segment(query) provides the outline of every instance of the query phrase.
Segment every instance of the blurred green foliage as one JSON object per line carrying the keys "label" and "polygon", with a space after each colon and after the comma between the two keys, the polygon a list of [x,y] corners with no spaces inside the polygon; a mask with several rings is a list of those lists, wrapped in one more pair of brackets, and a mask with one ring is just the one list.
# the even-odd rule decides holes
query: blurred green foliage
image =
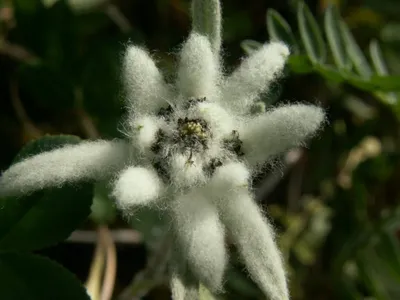
{"label": "blurred green foliage", "polygon": [[[283,40],[291,45],[292,52],[284,78],[264,100],[268,106],[279,100],[316,102],[327,108],[330,123],[299,157],[290,163],[282,163],[282,177],[277,181],[270,180],[281,170],[268,170],[254,182],[261,188],[268,182],[268,194],[260,194],[259,199],[279,232],[279,242],[288,266],[293,299],[400,299],[400,212],[398,183],[400,178],[399,149],[400,93],[400,2],[396,0],[331,0],[289,1],[235,1],[222,1],[224,18],[224,44],[228,72],[238,63],[240,57],[254,50],[267,40]],[[175,67],[173,54],[189,30],[189,1],[179,0],[64,0],[2,0],[0,6],[0,136],[3,142],[0,169],[5,169],[23,147],[16,159],[63,144],[77,142],[77,137],[45,137],[33,143],[27,142],[47,134],[70,134],[84,138],[121,137],[119,120],[124,114],[119,74],[121,54],[128,43],[140,44],[151,50],[170,81]],[[39,268],[51,273],[60,266],[32,254],[5,253],[8,251],[32,251],[62,241],[88,217],[92,206],[92,212],[86,226],[105,223],[114,228],[129,227],[140,232],[148,252],[148,266],[139,273],[118,276],[115,300],[134,296],[131,287],[142,286],[140,293],[150,299],[168,299],[169,295],[158,290],[167,284],[165,262],[168,258],[165,237],[168,227],[162,215],[149,210],[138,210],[131,219],[117,215],[107,196],[107,187],[100,185],[40,192],[11,203],[1,198],[0,223],[0,263],[7,262],[7,269],[0,268],[1,287],[9,285],[4,279],[9,275],[8,268],[19,271],[22,261],[29,272],[16,274],[22,284],[41,284],[31,280],[36,276],[26,276]],[[232,262],[227,273],[226,293],[217,299],[262,299],[262,294],[246,274],[232,246]],[[44,273],[44,279],[54,281],[54,287],[64,280],[77,300],[85,298],[71,274],[64,270],[51,279]],[[133,254],[119,265],[131,264],[137,257]],[[55,299],[51,291],[40,299]],[[64,229],[57,232],[46,229],[57,226]],[[51,211],[52,220],[47,218],[46,210]],[[129,287],[124,283],[133,279]],[[203,290],[202,298],[209,298]]]}

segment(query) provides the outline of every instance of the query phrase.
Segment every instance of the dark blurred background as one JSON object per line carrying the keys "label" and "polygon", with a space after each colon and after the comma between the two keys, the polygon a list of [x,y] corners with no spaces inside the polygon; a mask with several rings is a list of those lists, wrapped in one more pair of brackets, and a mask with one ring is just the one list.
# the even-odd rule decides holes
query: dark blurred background
{"label": "dark blurred background", "polygon": [[[279,231],[279,241],[290,271],[290,284],[293,299],[400,299],[399,194],[399,134],[400,106],[388,107],[375,94],[344,83],[335,84],[313,72],[301,75],[289,70],[269,98],[267,103],[301,101],[321,104],[328,110],[329,125],[306,148],[294,150],[283,156],[280,164],[256,179],[257,198]],[[45,134],[73,134],[85,138],[112,138],[121,136],[119,121],[124,112],[120,78],[121,53],[128,43],[140,44],[151,50],[167,77],[174,72],[176,52],[190,30],[189,0],[68,0],[1,0],[0,5],[0,137],[1,143],[0,170],[7,168],[15,155],[27,142]],[[116,213],[105,193],[99,192],[90,220],[63,244],[41,251],[75,273],[84,282],[88,279],[90,266],[93,262],[97,224],[109,227],[117,246],[117,278],[114,291],[115,299],[169,299],[166,265],[170,246],[165,234],[167,228],[158,212],[141,211],[128,222]],[[362,49],[366,49],[371,39],[379,40],[391,74],[400,74],[400,0],[311,0],[306,2],[319,23],[323,25],[323,13],[329,4],[335,4]],[[297,37],[296,0],[222,0],[224,20],[224,48],[227,71],[238,64],[245,54],[240,43],[248,38],[262,43],[270,40],[266,28],[266,12],[270,7],[276,10],[288,21]],[[226,292],[220,299],[262,299],[262,294],[248,277],[233,248],[232,260],[227,277]]]}

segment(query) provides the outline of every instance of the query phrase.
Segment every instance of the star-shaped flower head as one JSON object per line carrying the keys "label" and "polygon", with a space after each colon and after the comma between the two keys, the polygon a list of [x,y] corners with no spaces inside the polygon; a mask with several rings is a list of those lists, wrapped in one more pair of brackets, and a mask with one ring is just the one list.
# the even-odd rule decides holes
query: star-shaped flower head
{"label": "star-shaped flower head", "polygon": [[[179,265],[175,267],[171,282],[175,297],[183,299],[185,293],[190,290],[186,279],[190,277],[201,282],[214,292],[221,291],[227,259],[227,253],[224,241],[226,230],[236,245],[253,279],[270,299],[276,300],[289,299],[285,273],[280,253],[276,245],[273,230],[255,203],[251,191],[251,175],[267,162],[291,147],[301,145],[305,140],[316,132],[325,119],[323,110],[316,106],[299,104],[282,106],[254,115],[254,108],[261,95],[268,91],[273,81],[282,73],[289,51],[287,45],[277,42],[267,43],[249,57],[245,58],[232,74],[225,76],[221,71],[219,7],[219,1],[208,1],[194,0],[193,5],[194,28],[180,51],[178,72],[174,84],[167,84],[155,63],[146,50],[135,46],[129,46],[124,56],[123,77],[126,89],[126,103],[128,110],[126,140],[84,142],[76,146],[68,146],[29,158],[12,166],[0,178],[0,195],[22,195],[44,188],[82,180],[109,180],[113,188],[112,195],[117,205],[124,213],[129,214],[138,206],[163,204],[171,218],[178,248],[181,255]],[[202,30],[200,13],[202,9],[216,18],[210,30]]]}

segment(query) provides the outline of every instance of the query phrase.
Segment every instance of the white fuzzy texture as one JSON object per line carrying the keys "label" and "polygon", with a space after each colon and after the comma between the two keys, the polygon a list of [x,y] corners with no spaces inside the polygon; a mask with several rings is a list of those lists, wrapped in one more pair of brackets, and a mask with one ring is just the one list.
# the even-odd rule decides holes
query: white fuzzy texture
{"label": "white fuzzy texture", "polygon": [[175,300],[196,300],[198,297],[198,287],[196,286],[187,286],[184,281],[182,277],[177,273],[173,271],[171,275],[170,283],[170,287],[172,295],[172,299]]}
{"label": "white fuzzy texture", "polygon": [[292,147],[301,145],[305,139],[313,135],[318,130],[325,119],[325,115],[322,109],[316,106],[299,104],[293,105],[282,106],[254,118],[240,130],[240,136],[243,142],[243,150],[245,153],[245,157],[248,162],[253,165],[266,161],[272,157]]}
{"label": "white fuzzy texture", "polygon": [[227,106],[236,111],[239,112],[244,109],[249,109],[251,104],[259,97],[261,93],[267,91],[271,84],[282,72],[287,58],[289,54],[289,49],[285,44],[278,42],[272,42],[265,45],[243,61],[239,67],[227,78],[223,88],[223,99]]}
{"label": "white fuzzy texture", "polygon": [[198,32],[208,37],[211,43],[213,51],[217,57],[220,53],[220,50],[222,41],[221,34],[221,24],[222,22],[220,0],[193,0],[191,10],[193,22],[193,30]]}
{"label": "white fuzzy texture", "polygon": [[272,300],[288,300],[289,296],[283,262],[275,241],[273,230],[247,191],[242,192],[228,193],[224,201],[220,201],[220,209],[222,221],[227,227],[242,257],[251,276],[267,296]]}
{"label": "white fuzzy texture", "polygon": [[33,192],[42,189],[52,187],[58,187],[65,183],[86,180],[101,180],[109,178],[115,172],[116,172],[126,164],[129,151],[127,143],[120,141],[100,141],[91,142],[84,142],[77,145],[70,145],[51,151],[42,153],[24,160],[13,165],[3,173],[0,179],[0,197],[11,196],[19,196]]}
{"label": "white fuzzy texture", "polygon": [[210,42],[206,37],[196,33],[192,33],[184,45],[181,52],[178,75],[177,86],[182,95],[187,98],[196,97],[196,98],[205,97],[212,98],[216,93],[216,86],[218,74],[217,65],[215,61],[215,57],[212,52]]}
{"label": "white fuzzy texture", "polygon": [[206,120],[209,125],[212,129],[215,138],[218,139],[231,133],[235,127],[234,120],[233,116],[226,110],[218,104],[213,102],[204,102],[199,104],[197,108],[198,116]]}
{"label": "white fuzzy texture", "polygon": [[215,173],[210,184],[211,188],[208,192],[210,197],[213,199],[219,210],[222,221],[230,233],[241,254],[254,281],[257,282],[265,294],[272,300],[284,300],[289,298],[283,263],[278,249],[275,242],[273,230],[269,224],[267,219],[264,217],[244,185],[248,183],[250,173],[242,163],[231,163],[219,168]]}
{"label": "white fuzzy texture", "polygon": [[188,155],[179,154],[175,154],[170,161],[170,171],[172,179],[172,183],[177,190],[181,190],[199,184],[204,183],[206,179],[203,169],[202,161],[197,155],[193,155],[192,162],[188,162]]}
{"label": "white fuzzy texture", "polygon": [[130,46],[126,51],[124,58],[123,71],[123,77],[127,96],[127,100],[128,107],[132,113],[138,114],[143,113],[149,113],[154,112],[162,106],[167,104],[166,99],[168,99],[170,95],[169,89],[164,80],[162,75],[152,59],[145,50],[135,46]]}
{"label": "white fuzzy texture", "polygon": [[155,171],[153,170],[142,167],[129,167],[120,173],[114,184],[112,195],[115,198],[117,206],[123,211],[132,209],[136,206],[147,205],[158,198],[164,190],[162,182]]}
{"label": "white fuzzy texture", "polygon": [[175,223],[175,229],[177,237],[177,241],[186,257],[191,271],[198,279],[215,292],[222,290],[222,282],[227,260],[227,255],[224,242],[224,229],[219,219],[216,207],[203,197],[201,191],[193,191],[192,193],[178,197],[173,203],[171,209],[173,219]]}
{"label": "white fuzzy texture", "polygon": [[198,292],[199,284],[198,279],[194,278],[194,277],[188,267],[186,259],[182,257],[181,250],[176,243],[173,248],[173,252],[169,262],[171,274],[170,286],[173,300],[194,300],[198,299]]}
{"label": "white fuzzy texture", "polygon": [[224,228],[231,233],[253,279],[272,300],[285,300],[289,298],[286,283],[284,267],[275,242],[272,229],[251,197],[251,172],[257,170],[258,165],[293,146],[301,145],[306,138],[315,133],[325,118],[322,109],[316,106],[298,105],[283,106],[265,113],[262,107],[254,107],[255,101],[270,88],[272,82],[282,73],[289,51],[286,45],[276,42],[267,44],[245,59],[237,69],[228,78],[224,78],[220,61],[221,31],[220,4],[218,0],[194,0],[192,7],[194,29],[180,52],[176,86],[172,87],[166,84],[161,73],[147,52],[131,45],[124,54],[123,77],[127,95],[126,104],[130,114],[126,120],[129,125],[128,142],[87,142],[37,155],[13,166],[0,177],[0,195],[21,195],[40,189],[80,180],[115,180],[113,194],[120,209],[129,214],[133,212],[135,206],[161,202],[173,221],[174,233],[181,248],[178,252],[182,267],[175,270],[171,281],[175,300],[189,300],[196,299],[199,280],[209,289],[216,292],[222,289],[224,271],[228,259],[224,242]]}
{"label": "white fuzzy texture", "polygon": [[161,125],[161,121],[153,116],[146,115],[140,117],[136,119],[130,124],[132,132],[132,146],[136,148],[139,155],[146,155],[150,153],[150,148],[154,142],[156,138],[156,134],[159,129]]}
{"label": "white fuzzy texture", "polygon": [[173,271],[172,272],[170,282],[170,287],[172,295],[172,299],[177,300],[185,300],[185,296],[186,292],[185,286],[182,279],[179,275],[179,274]]}
{"label": "white fuzzy texture", "polygon": [[209,184],[210,188],[207,192],[211,193],[208,197],[217,199],[224,198],[227,193],[234,193],[238,191],[248,190],[249,184],[250,173],[248,168],[242,163],[231,162],[221,167],[217,168],[213,177]]}

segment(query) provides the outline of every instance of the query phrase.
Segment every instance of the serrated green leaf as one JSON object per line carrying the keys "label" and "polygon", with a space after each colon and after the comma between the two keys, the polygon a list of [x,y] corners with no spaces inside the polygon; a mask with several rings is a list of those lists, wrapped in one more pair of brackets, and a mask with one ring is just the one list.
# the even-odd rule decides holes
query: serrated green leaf
{"label": "serrated green leaf", "polygon": [[325,24],[325,31],[327,38],[335,63],[340,69],[349,70],[351,69],[351,62],[348,57],[340,29],[340,24],[341,18],[335,5],[329,5],[325,13],[324,26]]}
{"label": "serrated green leaf", "polygon": [[317,22],[310,11],[308,7],[304,2],[300,2],[298,6],[297,14],[298,22],[299,29],[302,41],[305,48],[306,52],[312,63],[316,64],[317,63],[321,64],[325,62],[326,58],[326,50],[325,45],[322,34],[320,30]]}
{"label": "serrated green leaf", "polygon": [[352,62],[353,65],[358,74],[359,75],[364,78],[370,78],[372,74],[372,71],[370,66],[359,46],[355,40],[347,25],[344,21],[340,21],[340,27],[341,33],[345,42],[346,52]]}
{"label": "serrated green leaf", "polygon": [[[13,251],[17,250],[28,251],[35,250],[55,244],[67,238],[87,217],[90,213],[90,208],[92,201],[92,185],[88,183],[84,183],[77,185],[66,185],[61,188],[55,188],[43,190],[27,196],[16,198],[13,197],[0,199],[0,251]],[[76,144],[80,139],[73,136],[46,136],[30,143],[22,149],[15,159],[14,163],[19,161],[25,157],[56,148],[68,144]]]}
{"label": "serrated green leaf", "polygon": [[244,40],[241,42],[241,46],[244,51],[249,55],[256,51],[261,47],[262,47],[262,43],[256,42],[258,41],[250,40]]}
{"label": "serrated green leaf", "polygon": [[273,9],[268,9],[266,19],[267,26],[267,30],[271,40],[274,41],[282,41],[289,46],[293,54],[298,54],[299,48],[297,44],[292,31],[289,25],[286,21],[277,11]]}
{"label": "serrated green leaf", "polygon": [[3,300],[56,300],[91,300],[85,289],[74,275],[57,263],[48,259],[37,255],[25,253],[1,253],[0,257],[0,298]]}
{"label": "serrated green leaf", "polygon": [[201,34],[209,37],[214,53],[218,55],[221,45],[221,9],[219,0],[193,0],[192,3],[192,21],[193,29]]}

